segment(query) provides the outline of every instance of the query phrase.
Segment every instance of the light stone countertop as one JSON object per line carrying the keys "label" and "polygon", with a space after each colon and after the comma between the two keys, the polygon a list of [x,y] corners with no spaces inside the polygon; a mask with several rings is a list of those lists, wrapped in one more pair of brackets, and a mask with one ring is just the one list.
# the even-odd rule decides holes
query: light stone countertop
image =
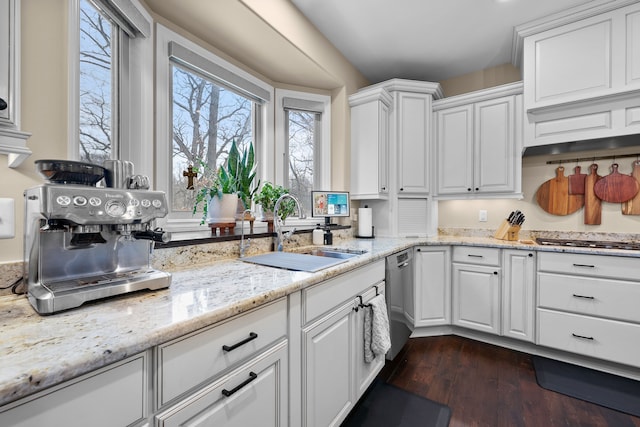
{"label": "light stone countertop", "polygon": [[431,238],[385,238],[345,240],[331,246],[353,249],[365,249],[367,253],[317,273],[297,272],[255,265],[232,259],[212,262],[208,265],[174,271],[171,285],[168,289],[141,292],[90,303],[65,312],[42,316],[35,312],[24,295],[0,296],[0,323],[2,330],[0,337],[0,405],[7,403],[123,359],[193,331],[216,323],[335,276],[404,249],[418,245],[467,245],[530,250],[600,254],[640,257],[640,251],[624,251],[600,249],[577,249],[543,246],[498,240],[488,237],[450,236]]}

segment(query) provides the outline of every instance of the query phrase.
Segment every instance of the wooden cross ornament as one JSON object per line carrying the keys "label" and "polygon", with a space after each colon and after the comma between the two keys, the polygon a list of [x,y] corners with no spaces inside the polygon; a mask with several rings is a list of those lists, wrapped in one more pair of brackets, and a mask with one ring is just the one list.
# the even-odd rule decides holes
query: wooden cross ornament
{"label": "wooden cross ornament", "polygon": [[187,188],[185,189],[189,190],[193,190],[194,188],[194,178],[198,176],[197,172],[193,170],[193,166],[191,164],[186,171],[183,171],[183,176],[187,177],[188,179]]}

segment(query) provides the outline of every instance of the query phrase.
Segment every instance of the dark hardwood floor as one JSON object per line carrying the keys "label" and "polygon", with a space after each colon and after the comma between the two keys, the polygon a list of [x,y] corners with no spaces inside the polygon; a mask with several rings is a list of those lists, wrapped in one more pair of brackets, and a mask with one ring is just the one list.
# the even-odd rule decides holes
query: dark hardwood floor
{"label": "dark hardwood floor", "polygon": [[640,418],[632,416],[541,388],[537,383],[530,355],[456,336],[412,338],[392,362],[388,362],[379,376],[393,385],[435,401],[448,405],[452,411],[449,427],[476,426],[503,427],[525,426],[529,427],[582,426],[640,427]]}

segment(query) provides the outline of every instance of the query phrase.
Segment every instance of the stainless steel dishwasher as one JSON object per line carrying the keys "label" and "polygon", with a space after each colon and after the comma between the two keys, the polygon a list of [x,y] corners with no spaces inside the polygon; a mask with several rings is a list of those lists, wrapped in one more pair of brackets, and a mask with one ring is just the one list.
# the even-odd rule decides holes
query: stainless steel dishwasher
{"label": "stainless steel dishwasher", "polygon": [[391,348],[385,357],[391,361],[400,351],[411,334],[413,327],[413,279],[414,275],[412,262],[413,260],[413,250],[406,250],[386,257],[386,296],[387,308],[389,316],[391,339]]}

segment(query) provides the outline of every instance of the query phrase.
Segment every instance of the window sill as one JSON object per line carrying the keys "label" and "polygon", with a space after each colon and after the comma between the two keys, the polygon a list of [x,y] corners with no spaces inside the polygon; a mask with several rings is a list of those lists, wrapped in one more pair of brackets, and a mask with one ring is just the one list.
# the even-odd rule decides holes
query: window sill
{"label": "window sill", "polygon": [[[233,233],[225,233],[212,236],[209,230],[173,233],[171,241],[164,243],[155,243],[155,249],[171,248],[178,247],[204,244],[225,242],[232,241],[237,241],[241,239],[241,230],[238,226]],[[267,232],[266,225],[252,233],[244,232],[244,238],[262,238],[275,237],[275,232]],[[296,230],[295,234],[307,234],[312,232],[315,227],[315,224],[311,225],[296,225]],[[352,228],[350,226],[331,224],[331,230],[339,230]],[[290,229],[294,224],[287,224],[284,229]]]}

